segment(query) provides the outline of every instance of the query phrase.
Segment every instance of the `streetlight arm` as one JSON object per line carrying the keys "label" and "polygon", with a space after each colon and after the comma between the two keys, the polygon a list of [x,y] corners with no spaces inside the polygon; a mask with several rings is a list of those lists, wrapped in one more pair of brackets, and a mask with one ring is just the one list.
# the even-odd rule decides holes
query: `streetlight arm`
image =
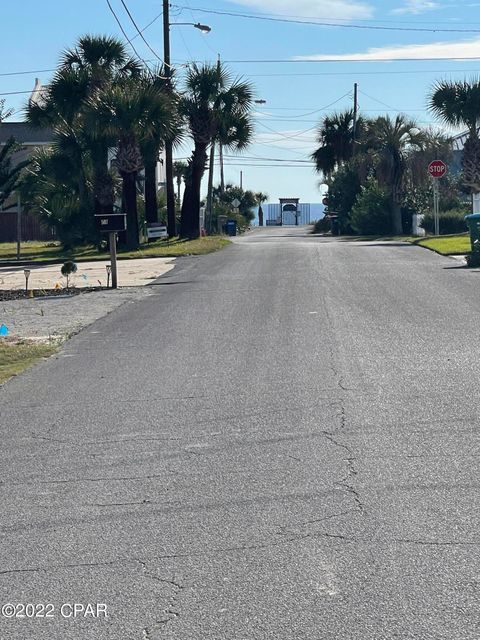
{"label": "streetlight arm", "polygon": [[208,26],[200,23],[184,22],[173,22],[175,23],[170,23],[170,26],[192,26],[196,28],[205,33],[209,33],[211,31],[211,27]]}

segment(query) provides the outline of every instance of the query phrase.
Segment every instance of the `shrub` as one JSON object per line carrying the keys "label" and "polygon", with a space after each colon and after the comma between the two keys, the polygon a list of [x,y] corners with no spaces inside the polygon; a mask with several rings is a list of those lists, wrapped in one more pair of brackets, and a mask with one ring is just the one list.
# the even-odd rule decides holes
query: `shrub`
{"label": "shrub", "polygon": [[[453,209],[449,211],[441,212],[439,216],[439,228],[440,234],[451,234],[462,233],[468,231],[468,228],[464,219],[465,215],[468,215],[469,211],[462,209]],[[434,233],[435,229],[433,213],[426,213],[420,226],[428,233]]]}
{"label": "shrub", "polygon": [[319,220],[317,220],[314,224],[314,225],[312,233],[324,233],[329,232],[331,228],[331,224],[329,219],[326,217],[323,218]]}
{"label": "shrub", "polygon": [[329,211],[337,213],[340,226],[341,233],[348,234],[353,231],[350,222],[351,211],[361,190],[360,180],[358,172],[354,166],[346,165],[339,168],[329,182],[328,196],[329,202]]}
{"label": "shrub", "polygon": [[375,180],[369,180],[358,196],[351,212],[350,223],[354,231],[361,235],[381,235],[391,233],[391,213],[389,197],[386,191],[381,188]]}

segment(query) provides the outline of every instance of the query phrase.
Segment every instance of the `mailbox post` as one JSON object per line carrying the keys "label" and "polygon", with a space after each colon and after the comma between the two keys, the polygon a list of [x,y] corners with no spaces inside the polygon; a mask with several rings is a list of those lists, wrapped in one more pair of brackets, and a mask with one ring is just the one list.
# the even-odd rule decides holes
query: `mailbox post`
{"label": "mailbox post", "polygon": [[95,222],[98,230],[103,233],[108,233],[109,235],[110,256],[111,264],[112,288],[117,289],[117,257],[116,236],[117,232],[124,231],[126,230],[126,213],[117,214],[95,215]]}

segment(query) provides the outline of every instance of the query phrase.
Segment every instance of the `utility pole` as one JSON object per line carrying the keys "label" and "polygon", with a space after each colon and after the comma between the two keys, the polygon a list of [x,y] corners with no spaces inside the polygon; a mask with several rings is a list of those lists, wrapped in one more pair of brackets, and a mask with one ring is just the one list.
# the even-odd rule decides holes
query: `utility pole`
{"label": "utility pole", "polygon": [[357,154],[356,153],[357,129],[358,113],[358,84],[354,82],[354,98],[353,121],[353,155]]}
{"label": "utility pole", "polygon": [[[216,140],[214,136],[211,142],[209,168],[209,173],[207,197],[206,215],[205,226],[207,232],[211,232],[212,228],[213,214],[213,186],[214,174],[215,152]],[[217,88],[220,89],[220,77],[221,67],[220,54],[218,54],[217,69]],[[219,143],[221,149],[221,140]]]}
{"label": "utility pole", "polygon": [[240,174],[240,189],[244,190],[243,189],[243,172],[241,169]]}
{"label": "utility pole", "polygon": [[20,194],[21,193],[17,192],[17,215],[16,219],[17,225],[17,254],[16,256],[17,260],[20,260],[21,248],[21,224],[22,216],[21,199]]}
{"label": "utility pole", "polygon": [[[165,143],[165,173],[166,187],[167,209],[167,226],[168,234],[171,238],[176,235],[175,195],[173,177],[173,147],[172,142],[167,140]],[[163,27],[164,49],[164,64],[165,74],[167,78],[167,84],[170,90],[172,89],[171,82],[172,72],[170,54],[170,34],[169,11],[169,0],[163,0]]]}
{"label": "utility pole", "polygon": [[210,152],[209,173],[208,181],[207,202],[205,220],[205,230],[210,233],[212,229],[213,209],[213,184],[214,172],[215,150],[215,140],[212,140]]}

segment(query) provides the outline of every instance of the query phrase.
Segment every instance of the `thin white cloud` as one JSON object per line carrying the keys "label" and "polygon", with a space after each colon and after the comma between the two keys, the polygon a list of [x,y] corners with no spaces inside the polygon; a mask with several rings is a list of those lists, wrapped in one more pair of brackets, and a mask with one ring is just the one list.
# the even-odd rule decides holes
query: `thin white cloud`
{"label": "thin white cloud", "polygon": [[231,3],[258,10],[265,13],[270,13],[293,16],[292,15],[306,18],[311,17],[321,19],[349,19],[370,18],[373,14],[373,7],[369,3],[357,0],[298,0],[292,3],[292,0],[230,0]]}
{"label": "thin white cloud", "polygon": [[480,37],[473,40],[467,40],[456,42],[440,42],[428,44],[391,46],[380,48],[369,48],[366,52],[341,54],[337,55],[325,54],[320,54],[297,56],[293,59],[300,60],[341,61],[345,60],[366,61],[377,61],[403,59],[436,59],[449,58],[458,59],[476,57],[480,55]]}
{"label": "thin white cloud", "polygon": [[417,15],[437,8],[440,6],[438,2],[426,0],[405,0],[404,6],[397,8],[392,11],[393,14],[415,14]]}

